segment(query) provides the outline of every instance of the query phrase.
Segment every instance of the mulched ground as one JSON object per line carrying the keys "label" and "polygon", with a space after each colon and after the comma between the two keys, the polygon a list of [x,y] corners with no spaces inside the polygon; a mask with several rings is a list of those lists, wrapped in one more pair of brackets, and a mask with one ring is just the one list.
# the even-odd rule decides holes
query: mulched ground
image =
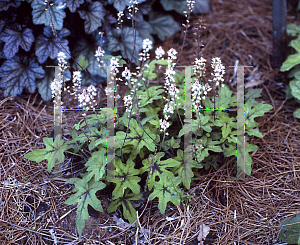
{"label": "mulched ground", "polygon": [[[76,222],[76,208],[63,204],[70,195],[73,186],[64,184],[67,179],[77,175],[82,169],[84,163],[67,155],[62,176],[54,178],[47,173],[46,162],[37,163],[26,160],[23,156],[34,149],[43,147],[42,139],[49,136],[53,126],[53,105],[47,105],[42,101],[37,93],[30,95],[25,93],[14,98],[5,98],[0,92],[0,144],[0,238],[1,244],[54,244],[54,236],[63,244],[199,244],[197,239],[203,223],[211,229],[203,244],[279,244],[277,237],[277,227],[283,218],[298,213],[300,209],[299,190],[300,124],[293,116],[293,111],[299,106],[292,100],[285,100],[284,86],[289,80],[277,69],[272,69],[271,64],[272,40],[272,1],[254,1],[211,0],[212,13],[201,16],[192,16],[189,30],[178,65],[191,65],[196,53],[195,28],[200,26],[198,20],[202,17],[206,27],[201,33],[201,38],[204,45],[202,49],[203,57],[210,61],[214,57],[220,57],[226,68],[225,81],[235,91],[233,67],[237,59],[240,65],[253,65],[245,70],[245,92],[252,87],[262,88],[263,92],[260,100],[273,106],[273,110],[258,120],[260,132],[264,135],[263,139],[252,137],[251,142],[259,146],[258,150],[251,154],[253,161],[251,178],[243,180],[234,179],[236,172],[236,158],[220,159],[218,170],[201,171],[191,186],[189,193],[195,195],[189,204],[176,207],[170,204],[165,214],[161,215],[154,200],[146,205],[146,201],[140,202],[139,214],[144,211],[140,219],[141,227],[122,227],[121,214],[107,214],[106,210],[110,202],[109,189],[99,194],[104,210],[101,214],[90,211],[91,217],[87,222],[81,239],[77,239]],[[154,50],[160,45],[166,50],[174,47],[179,53],[184,37],[183,31],[163,42],[156,43]],[[288,23],[300,23],[294,10],[298,3],[290,1],[288,5]],[[74,113],[74,118],[70,114],[66,115],[66,124],[73,125],[74,120],[78,122],[80,115]],[[125,87],[120,85],[121,95],[126,91]],[[171,222],[165,217],[173,217]],[[50,235],[53,228],[55,235]],[[146,240],[143,233],[148,234]]]}

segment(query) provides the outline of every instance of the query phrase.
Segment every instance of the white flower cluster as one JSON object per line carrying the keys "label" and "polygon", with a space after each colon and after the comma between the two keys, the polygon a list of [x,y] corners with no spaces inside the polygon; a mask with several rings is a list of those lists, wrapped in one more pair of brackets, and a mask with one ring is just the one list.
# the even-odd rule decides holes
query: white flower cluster
{"label": "white flower cluster", "polygon": [[165,59],[161,57],[165,54],[165,52],[161,46],[155,50],[156,58],[156,60],[158,60],[162,58],[163,59]]}
{"label": "white flower cluster", "polygon": [[74,92],[72,94],[70,90],[69,91],[70,87],[68,85],[67,90],[68,91],[70,95],[75,95],[75,99],[78,99],[78,93],[77,93],[81,88],[81,72],[79,71],[74,71],[73,74],[73,88]]}
{"label": "white flower cluster", "polygon": [[[208,91],[212,89],[209,85],[208,83],[204,85],[200,84],[199,80],[205,73],[205,64],[206,60],[202,56],[200,59],[196,58],[195,61],[195,65],[193,66],[193,70],[196,76],[198,77],[192,85],[192,100],[193,108],[197,111],[201,108],[200,101],[206,97]],[[214,73],[210,74],[214,76],[213,80],[208,80],[211,82],[213,81],[215,86],[216,87],[220,85],[220,83],[224,81],[223,76],[225,72],[225,68],[222,64],[220,58],[217,57],[212,59],[212,63],[211,65],[214,70]]]}
{"label": "white flower cluster", "polygon": [[124,105],[127,109],[127,111],[131,110],[132,106],[132,97],[129,95],[126,96],[125,95],[123,101],[124,99]]}
{"label": "white flower cluster", "polygon": [[[175,49],[171,48],[167,53],[168,53],[168,66],[166,70],[165,84],[164,88],[166,89],[167,93],[171,99],[167,98],[165,98],[166,103],[163,110],[164,118],[165,119],[160,121],[160,123],[161,131],[165,132],[166,130],[170,125],[171,124],[166,121],[169,119],[170,115],[174,113],[175,108],[176,104],[176,100],[180,99],[179,98],[178,95],[179,91],[177,87],[176,89],[174,76],[175,74],[174,68],[175,64],[173,62],[176,58],[177,51]],[[156,55],[159,56],[165,52],[160,48],[156,50]],[[168,135],[168,133],[165,134]]]}
{"label": "white flower cluster", "polygon": [[212,65],[211,65],[214,70],[214,73],[210,74],[214,76],[214,77],[213,81],[215,82],[215,86],[218,86],[224,81],[223,76],[225,73],[225,68],[222,64],[221,61],[222,60],[218,57],[212,59]]}
{"label": "white flower cluster", "polygon": [[110,61],[110,65],[112,68],[112,72],[113,70],[114,75],[119,72],[119,69],[118,71],[117,66],[119,66],[119,59],[115,57],[112,57]]}
{"label": "white flower cluster", "polygon": [[[74,71],[73,74],[73,94],[70,90],[70,89],[69,85],[66,89],[67,91],[70,95],[75,95],[75,98],[79,100],[80,105],[79,106],[84,108],[86,110],[90,109],[90,105],[91,106],[97,101],[93,98],[97,95],[96,91],[97,92],[96,88],[92,85],[91,85],[86,89],[84,89],[82,93],[78,95],[78,92],[81,88],[81,72],[79,71]],[[66,68],[66,64],[67,64],[65,60],[66,56],[62,51],[58,55],[58,61],[61,72],[63,72]],[[57,89],[61,89],[62,85],[62,82],[58,81],[55,78],[54,80],[51,84],[52,96],[54,96]],[[96,55],[103,56],[102,52],[101,54],[101,49],[98,49],[98,54],[96,51]]]}
{"label": "white flower cluster", "polygon": [[59,80],[55,79],[51,82],[50,86],[52,95],[52,98],[55,98],[56,94],[57,91],[61,91],[63,84],[62,86],[62,81],[61,77],[64,71],[66,70],[67,66],[67,62],[65,60],[66,56],[63,52],[59,52],[58,55],[59,68],[61,72],[59,76],[60,79]]}
{"label": "white flower cluster", "polygon": [[[118,18],[117,20],[119,25],[121,23],[124,21],[120,18],[123,18],[121,17],[125,15],[124,14],[123,11],[119,11],[117,14]],[[118,27],[117,29],[119,29]]]}
{"label": "white flower cluster", "polygon": [[205,70],[205,68],[206,58],[205,60],[202,56],[200,59],[196,58],[195,61],[195,65],[193,67],[194,74],[195,74],[199,77],[200,77],[204,76],[206,68]]}
{"label": "white flower cluster", "polygon": [[144,39],[143,42],[143,53],[140,53],[141,58],[140,56],[139,60],[142,61],[146,61],[149,57],[150,59],[150,57],[149,53],[148,53],[151,48],[152,50],[152,41],[151,41],[147,38],[148,39]]}
{"label": "white flower cluster", "polygon": [[[126,66],[125,69],[122,73],[122,77],[126,78],[128,81],[129,81],[132,75],[130,71]],[[127,85],[127,81],[125,84]]]}
{"label": "white flower cluster", "polygon": [[52,81],[50,85],[51,89],[52,98],[55,98],[56,92],[57,91],[59,91],[60,90],[62,86],[62,82],[58,80],[57,80],[55,77],[53,81]]}
{"label": "white flower cluster", "polygon": [[82,106],[85,110],[89,110],[91,108],[90,106],[94,104],[97,101],[93,99],[97,94],[97,92],[96,88],[92,85],[90,85],[86,90],[85,88],[81,94],[80,94],[78,98],[80,105],[81,108]]}
{"label": "white flower cluster", "polygon": [[188,8],[189,8],[190,12],[192,12],[194,7],[195,1],[193,0],[186,0]]}
{"label": "white flower cluster", "polygon": [[[131,95],[126,96],[123,98],[125,107],[126,107],[126,111],[130,111],[132,108],[132,102],[135,92],[141,85],[136,77],[140,77],[142,76],[141,72],[137,75],[136,73],[132,73],[126,66],[125,69],[122,73],[122,77],[126,79],[125,85],[128,85],[131,89]],[[139,54],[140,56],[139,60],[143,62],[143,63],[150,57],[149,52],[150,49],[152,49],[152,41],[148,39],[144,39],[143,42],[143,52]],[[144,65],[144,69],[148,67],[148,65]],[[145,81],[145,77],[142,77],[142,80]],[[141,69],[139,68],[141,67],[136,67],[137,70]],[[132,112],[133,115],[136,112]]]}
{"label": "white flower cluster", "polygon": [[[208,91],[209,91],[212,89],[207,82],[205,85],[206,86],[203,86],[200,84],[198,79],[196,79],[196,80],[193,84],[191,88],[192,92],[192,104],[194,109],[198,112],[199,109],[202,108],[200,103],[201,101],[201,99],[205,99],[206,96]],[[201,94],[203,93],[204,95]]]}
{"label": "white flower cluster", "polygon": [[62,73],[66,70],[67,64],[67,62],[65,60],[66,56],[64,52],[59,52],[58,54],[58,58],[57,58],[59,63],[59,67]]}
{"label": "white flower cluster", "polygon": [[[129,15],[130,16],[126,18],[128,19],[132,19],[132,18],[134,14],[135,13],[137,13],[138,9],[137,5],[139,4],[138,1],[134,0],[130,0],[129,3],[129,4],[133,4],[131,5],[130,5],[127,7]],[[133,11],[134,13],[132,13]]]}
{"label": "white flower cluster", "polygon": [[59,68],[61,72],[60,72],[59,76],[59,80],[55,79],[51,82],[50,86],[52,95],[52,98],[55,98],[55,94],[57,91],[61,91],[61,90],[63,86],[62,75],[66,69],[67,68],[67,64],[66,59],[65,61],[66,56],[64,52],[59,52],[58,55]]}

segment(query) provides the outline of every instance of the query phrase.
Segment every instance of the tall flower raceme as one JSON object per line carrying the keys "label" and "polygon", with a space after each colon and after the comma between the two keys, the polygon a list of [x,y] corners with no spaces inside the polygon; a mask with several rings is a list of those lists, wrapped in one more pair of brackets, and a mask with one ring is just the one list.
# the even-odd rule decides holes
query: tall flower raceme
{"label": "tall flower raceme", "polygon": [[[165,82],[165,86],[164,86],[167,92],[169,98],[165,98],[166,104],[163,110],[164,116],[164,120],[160,119],[160,123],[161,129],[167,136],[169,134],[165,132],[166,130],[170,125],[171,124],[166,121],[170,118],[170,115],[174,113],[175,108],[176,104],[176,99],[179,99],[178,95],[179,91],[176,87],[174,77],[175,73],[174,68],[175,64],[173,62],[176,58],[177,51],[175,49],[171,48],[168,52],[168,64],[166,72]],[[160,48],[155,55],[159,56],[163,53],[160,46]]]}
{"label": "tall flower raceme", "polygon": [[65,60],[66,56],[64,52],[59,52],[58,54],[58,58],[59,68],[61,72],[60,71],[59,78],[60,78],[59,81],[56,79],[53,80],[50,86],[52,94],[52,96],[55,100],[56,93],[57,91],[61,91],[61,90],[63,86],[61,77],[64,72],[67,68],[67,62]]}
{"label": "tall flower raceme", "polygon": [[75,95],[75,99],[78,99],[78,92],[81,88],[81,72],[79,71],[74,71],[73,74],[73,88],[74,92],[72,94],[69,89],[71,88],[68,85],[67,90],[70,94],[71,95]]}
{"label": "tall flower raceme", "polygon": [[130,0],[129,3],[130,4],[127,9],[128,9],[129,17],[126,18],[128,19],[132,19],[133,21],[133,16],[136,12],[137,14],[138,9],[137,4],[138,6],[139,2],[135,0]]}
{"label": "tall flower raceme", "polygon": [[139,60],[141,61],[145,61],[150,58],[149,50],[152,48],[152,41],[151,41],[147,38],[148,39],[144,39],[143,42],[143,51],[144,52],[140,53],[141,58],[140,56]]}
{"label": "tall flower raceme", "polygon": [[[140,71],[138,74],[134,72],[131,72],[126,66],[125,69],[122,73],[122,77],[126,79],[125,85],[127,85],[131,90],[129,95],[124,96],[123,101],[124,99],[124,105],[126,108],[127,112],[131,111],[134,116],[136,112],[137,111],[133,111],[132,112],[133,100],[135,97],[136,92],[142,85],[139,81],[138,77],[142,77],[141,78],[145,83],[145,78],[141,76],[143,71]],[[152,49],[152,43],[153,42],[148,39],[144,39],[143,42],[143,52],[139,54],[140,56],[139,60],[143,63],[141,63],[143,67],[143,68],[147,68],[148,64],[143,65],[146,60],[149,59],[150,55],[149,54],[149,50]],[[140,66],[135,68],[139,71],[140,70]]]}
{"label": "tall flower raceme", "polygon": [[[66,86],[66,90],[70,95],[74,95],[76,100],[77,98],[79,102],[79,107],[82,107],[83,109],[88,110],[93,107],[93,106],[96,102],[97,101],[93,98],[97,95],[96,90],[97,92],[96,88],[92,85],[90,85],[87,89],[83,89],[83,90],[79,95],[78,92],[80,91],[81,87],[81,72],[79,71],[74,71],[73,74],[73,92],[71,92],[71,90],[70,86]],[[58,57],[58,59],[59,67],[61,71],[60,77],[66,69],[67,65],[66,67],[67,62],[65,60],[66,56],[63,52],[59,52]],[[62,87],[62,83],[57,81],[55,78],[54,80],[51,84],[52,96],[54,96],[57,88]],[[83,112],[83,116],[87,115]]]}
{"label": "tall flower raceme", "polygon": [[221,60],[219,57],[216,57],[212,59],[212,63],[211,65],[215,72],[210,74],[214,76],[213,81],[214,82],[216,87],[217,87],[224,81],[223,76],[225,72],[225,67],[222,65]]}
{"label": "tall flower raceme", "polygon": [[192,82],[191,91],[192,89],[192,105],[197,114],[198,114],[200,108],[202,108],[201,104],[201,100],[206,98],[207,92],[211,90],[211,89],[208,83],[204,85],[200,81],[202,76],[203,77],[204,75],[206,70],[205,65],[206,61],[207,60],[202,57],[198,58],[195,59],[195,64],[193,67],[193,71],[196,76],[196,78],[194,82]]}
{"label": "tall flower raceme", "polygon": [[[124,101],[124,106],[126,107],[126,111],[129,112],[132,108],[132,99],[133,99],[131,95],[126,95],[126,97],[125,95],[123,99]],[[129,81],[130,81],[132,75],[130,71],[129,71],[127,67],[125,67],[125,71],[122,72],[122,77],[123,77]],[[128,85],[128,82],[126,82],[125,85]]]}

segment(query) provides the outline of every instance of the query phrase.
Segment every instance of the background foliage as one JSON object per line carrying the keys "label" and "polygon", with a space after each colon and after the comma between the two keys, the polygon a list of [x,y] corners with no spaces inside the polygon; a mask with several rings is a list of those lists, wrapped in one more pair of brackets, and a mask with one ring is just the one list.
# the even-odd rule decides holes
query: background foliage
{"label": "background foliage", "polygon": [[[129,12],[127,8],[130,4],[130,0],[106,0],[102,1],[82,0],[55,0],[50,2],[50,8],[52,20],[58,39],[76,61],[82,55],[87,59],[89,66],[87,67],[89,74],[82,73],[82,85],[91,84],[95,85],[106,80],[106,70],[99,68],[94,56],[96,48],[101,45],[107,55],[117,52],[137,65],[139,65],[138,54],[142,47],[142,40],[148,38],[153,41],[155,36],[164,41],[168,37],[180,30],[180,24],[166,11],[175,11],[183,16],[183,10],[187,11],[186,0],[140,0],[136,17],[136,40],[135,45],[136,53],[132,55],[134,46],[133,37],[133,31],[130,27],[132,22],[123,17],[124,21],[122,31],[117,29],[117,11],[124,11],[125,17],[129,17]],[[50,84],[54,78],[54,69],[45,67],[48,65],[57,66],[57,54],[62,51],[67,55],[66,59],[72,59],[59,44],[53,34],[50,24],[50,17],[47,4],[42,0],[0,0],[0,86],[4,91],[4,97],[20,95],[25,87],[32,94],[37,88],[43,100],[50,101],[51,97]],[[196,0],[194,14],[209,12],[209,2],[205,0]],[[80,70],[74,60],[70,60],[71,69]],[[71,79],[71,73],[68,69],[65,75],[66,80]],[[101,43],[100,31],[105,33]]]}

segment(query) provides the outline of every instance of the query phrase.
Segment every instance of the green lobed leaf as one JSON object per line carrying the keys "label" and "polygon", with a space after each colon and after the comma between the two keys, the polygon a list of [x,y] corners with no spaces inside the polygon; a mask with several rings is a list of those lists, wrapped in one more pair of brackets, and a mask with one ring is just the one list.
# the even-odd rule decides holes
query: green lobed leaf
{"label": "green lobed leaf", "polygon": [[65,204],[69,205],[73,205],[77,204],[76,226],[80,237],[82,234],[82,232],[85,226],[85,220],[89,219],[88,209],[88,205],[92,206],[95,210],[102,212],[103,210],[102,205],[101,207],[101,202],[95,195],[97,191],[102,189],[106,186],[103,182],[99,181],[95,182],[89,187],[88,176],[86,176],[82,179],[77,179],[74,183],[77,191],[76,193],[71,195],[65,202]]}
{"label": "green lobed leaf", "polygon": [[286,86],[285,91],[286,95],[286,99],[292,99],[293,97],[292,93],[291,95],[291,90],[289,86],[290,85]]}
{"label": "green lobed leaf", "polygon": [[[193,170],[192,172],[192,167],[195,167],[196,163],[193,159],[190,163],[190,161],[184,161],[184,153],[181,149],[177,150],[177,155],[174,159],[181,163],[180,166],[177,166],[172,169],[172,171],[174,174],[178,174],[178,177],[180,177],[183,184],[189,191],[190,187],[190,186],[192,178],[194,175]],[[198,166],[198,168],[201,168],[203,166]]]}
{"label": "green lobed leaf", "polygon": [[221,129],[222,131],[222,137],[225,138],[231,133],[231,129],[235,127],[236,127],[236,123],[232,122],[235,120],[233,117],[230,118],[227,116],[220,115],[219,118],[220,123],[222,123],[222,125],[223,125]]}
{"label": "green lobed leaf", "polygon": [[253,99],[261,97],[261,95],[262,89],[256,89],[250,88],[252,89],[249,89],[245,96],[245,104],[248,100],[249,99]]}
{"label": "green lobed leaf", "polygon": [[[233,144],[225,144],[224,142],[223,147],[223,152],[225,157],[228,157],[236,155],[237,153],[236,154],[237,148],[235,143],[235,145]],[[228,145],[228,147],[225,147],[225,145]]]}
{"label": "green lobed leaf", "polygon": [[288,77],[291,78],[293,78],[294,77],[296,73],[300,71],[300,65],[297,65],[293,68],[292,69],[288,74]]}
{"label": "green lobed leaf", "polygon": [[158,89],[162,86],[153,86],[144,91],[137,91],[137,96],[139,100],[139,106],[142,107],[146,106],[146,105],[150,104],[155,100],[163,99],[161,94],[165,91],[162,89]]}
{"label": "green lobed leaf", "polygon": [[257,117],[265,115],[263,114],[270,111],[273,107],[272,105],[260,103],[253,107],[252,109],[252,105],[253,101],[252,100],[248,100],[245,105],[245,124],[249,127],[254,127],[258,124],[253,120]]}
{"label": "green lobed leaf", "polygon": [[161,143],[162,146],[167,150],[171,148],[176,149],[176,148],[180,148],[180,141],[182,140],[178,139],[174,139],[173,135],[172,138]]}
{"label": "green lobed leaf", "polygon": [[[108,213],[115,212],[120,205],[122,205],[123,210],[123,214],[126,219],[128,219],[129,222],[132,223],[137,219],[137,215],[136,211],[133,207],[130,201],[131,200],[138,200],[142,197],[142,193],[137,194],[133,193],[128,194],[128,189],[126,189],[124,197],[120,197],[110,204],[107,211]],[[136,227],[138,224],[138,222],[136,222]]]}
{"label": "green lobed leaf", "polygon": [[[125,146],[129,145],[132,146],[132,153],[135,155],[139,154],[142,159],[144,156],[142,149],[144,146],[149,150],[153,152],[155,151],[155,145],[152,140],[153,139],[154,139],[159,142],[159,135],[155,135],[149,128],[148,125],[143,126],[147,134],[144,132],[140,125],[135,119],[131,119],[129,129],[130,129],[130,133],[128,133],[124,145]],[[116,132],[116,136],[115,140],[121,142],[119,141],[124,141],[125,137],[125,133],[121,131]],[[124,119],[125,125],[128,125],[128,119]]]}
{"label": "green lobed leaf", "polygon": [[221,87],[219,91],[219,96],[215,98],[216,102],[216,107],[220,109],[225,109],[229,108],[229,104],[231,103],[231,98],[232,92],[226,85],[222,87]]}
{"label": "green lobed leaf", "polygon": [[[180,205],[181,197],[182,196],[183,196],[182,190],[177,186],[181,183],[180,178],[176,177],[170,172],[164,172],[158,177],[160,178],[159,182],[155,182],[153,191],[149,196],[149,200],[152,200],[157,197],[159,201],[158,207],[162,215],[164,213],[166,209],[167,203],[171,201],[174,205],[178,206]],[[173,184],[170,183],[173,182]]]}
{"label": "green lobed leaf", "polygon": [[296,48],[297,53],[300,53],[300,41],[298,40],[293,40],[291,41],[291,45],[295,50]]}
{"label": "green lobed leaf", "polygon": [[248,135],[253,136],[260,137],[258,138],[263,138],[263,136],[261,132],[259,132],[259,129],[255,128],[257,129],[247,129],[247,131]]}
{"label": "green lobed leaf", "polygon": [[149,171],[148,178],[148,188],[150,191],[153,187],[155,181],[155,177],[160,175],[163,172],[171,172],[166,169],[169,167],[174,167],[180,164],[180,162],[174,159],[170,158],[166,160],[160,160],[163,156],[164,158],[165,153],[161,152],[158,152],[155,157],[151,153],[148,158],[143,160],[142,162],[144,166],[140,169],[140,174],[145,173],[143,172]]}
{"label": "green lobed leaf", "polygon": [[102,148],[102,149],[92,153],[92,155],[89,159],[85,164],[85,165],[87,168],[89,178],[90,180],[93,176],[95,179],[95,181],[99,181],[105,175],[106,167],[106,158],[105,153],[106,155],[106,150]]}
{"label": "green lobed leaf", "polygon": [[134,168],[135,164],[130,157],[127,161],[127,162],[126,166],[124,166],[121,160],[117,157],[116,156],[115,166],[116,170],[115,171],[115,177],[110,181],[116,184],[115,188],[112,194],[113,195],[113,199],[116,199],[120,197],[123,197],[125,188],[130,188],[133,193],[138,194],[140,193],[140,185],[137,183],[141,180],[140,177],[135,176],[139,174],[139,170]]}
{"label": "green lobed leaf", "polygon": [[53,138],[49,138],[45,137],[43,139],[44,145],[47,147],[44,149],[36,149],[32,152],[28,153],[24,156],[26,159],[38,162],[40,162],[43,160],[48,160],[48,172],[50,173],[53,168],[55,164],[55,159],[56,159],[61,163],[63,163],[65,156],[64,157],[64,152],[67,148],[67,146],[65,145],[63,140],[61,140],[61,136],[59,133],[56,137],[54,142],[53,143]]}
{"label": "green lobed leaf", "polygon": [[237,164],[242,170],[245,174],[250,175],[251,173],[251,166],[253,161],[252,160],[251,155],[250,157],[249,152],[252,152],[257,150],[258,148],[259,147],[253,144],[249,144],[248,142],[245,142],[244,154],[245,158],[245,163],[239,162]]}
{"label": "green lobed leaf", "polygon": [[[200,113],[200,117],[199,115],[197,116],[197,120],[193,120],[192,123],[192,133],[194,133],[195,134],[198,127],[199,127],[199,130],[203,129],[207,132],[211,132],[212,130],[211,126],[213,126],[213,123],[210,123],[209,121],[211,118],[211,116],[205,115],[205,116],[201,114]],[[179,137],[180,137],[188,133],[188,130],[190,126],[188,124],[184,124],[181,130],[179,131],[178,136]],[[198,125],[198,124],[199,118],[200,118],[200,125]]]}

